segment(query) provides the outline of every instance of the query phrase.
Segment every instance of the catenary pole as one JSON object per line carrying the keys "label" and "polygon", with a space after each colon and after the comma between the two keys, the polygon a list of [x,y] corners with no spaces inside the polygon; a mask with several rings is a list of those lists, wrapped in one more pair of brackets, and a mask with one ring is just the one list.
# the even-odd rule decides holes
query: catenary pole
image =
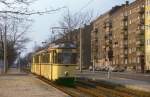
{"label": "catenary pole", "polygon": [[80,28],[80,72],[82,72],[82,28]]}
{"label": "catenary pole", "polygon": [[6,15],[4,19],[5,20],[5,24],[4,35],[4,73],[8,72],[7,71],[7,12]]}

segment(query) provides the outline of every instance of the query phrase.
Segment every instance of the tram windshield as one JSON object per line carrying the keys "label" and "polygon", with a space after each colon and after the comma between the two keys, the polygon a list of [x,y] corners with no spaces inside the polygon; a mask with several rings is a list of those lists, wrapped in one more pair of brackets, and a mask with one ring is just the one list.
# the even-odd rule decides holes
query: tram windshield
{"label": "tram windshield", "polygon": [[76,53],[58,53],[58,63],[61,64],[76,64]]}

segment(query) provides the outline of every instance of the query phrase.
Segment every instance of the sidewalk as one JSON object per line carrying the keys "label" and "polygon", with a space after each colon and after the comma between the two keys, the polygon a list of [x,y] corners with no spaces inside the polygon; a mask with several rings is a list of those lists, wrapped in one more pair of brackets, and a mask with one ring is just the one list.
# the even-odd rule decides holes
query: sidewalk
{"label": "sidewalk", "polygon": [[1,75],[0,78],[0,97],[69,97],[68,95],[57,89],[51,86],[40,80],[34,76],[30,74],[22,73],[24,72],[18,72],[20,71],[14,68],[13,68],[9,70],[8,69],[8,74],[4,75]]}

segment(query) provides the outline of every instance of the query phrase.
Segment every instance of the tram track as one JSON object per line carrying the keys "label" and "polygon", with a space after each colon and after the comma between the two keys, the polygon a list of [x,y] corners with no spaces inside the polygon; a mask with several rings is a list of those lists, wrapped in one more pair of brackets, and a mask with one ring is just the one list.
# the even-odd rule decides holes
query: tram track
{"label": "tram track", "polygon": [[95,89],[99,92],[97,93],[100,93],[104,95],[104,97],[150,97],[150,93],[148,92],[140,91],[127,88],[123,86],[107,82],[103,81],[99,81],[86,79],[82,79],[78,80],[78,82],[83,83],[83,82],[87,84],[88,83],[90,84],[89,87],[91,84],[91,83],[95,85]]}
{"label": "tram track", "polygon": [[89,80],[81,80],[77,79],[76,82],[75,87],[68,87],[60,85],[57,84],[43,77],[35,75],[39,78],[39,79],[54,87],[67,94],[71,97],[150,97],[150,94],[145,94],[141,95],[139,91],[139,94],[137,91],[133,90],[127,90],[126,88],[120,87],[118,86],[114,88],[111,85],[110,88],[108,84],[108,86],[106,86],[101,83],[97,81]]}
{"label": "tram track", "polygon": [[38,79],[39,79],[54,87],[67,94],[71,97],[95,97],[95,96],[88,94],[90,93],[84,92],[82,91],[84,90],[82,90],[78,88],[78,89],[75,87],[66,87],[61,85],[61,86],[56,84],[56,83],[53,82],[43,77],[39,76],[36,75]]}

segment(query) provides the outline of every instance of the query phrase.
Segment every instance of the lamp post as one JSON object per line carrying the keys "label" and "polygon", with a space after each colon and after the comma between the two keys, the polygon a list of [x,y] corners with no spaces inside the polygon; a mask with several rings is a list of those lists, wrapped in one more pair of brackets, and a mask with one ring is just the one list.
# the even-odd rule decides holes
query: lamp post
{"label": "lamp post", "polygon": [[108,68],[108,73],[107,78],[110,79],[111,73],[111,63],[113,55],[113,52],[110,47],[107,53],[107,58],[108,64],[107,62]]}
{"label": "lamp post", "polygon": [[80,27],[80,72],[82,72],[82,29]]}
{"label": "lamp post", "polygon": [[19,71],[21,71],[21,67],[20,56],[21,52],[17,53],[19,54],[19,59],[18,63],[19,61],[19,67],[18,65]]}
{"label": "lamp post", "polygon": [[8,72],[7,71],[7,12],[4,18],[5,22],[4,35],[4,43],[3,41],[4,45],[4,73]]}

